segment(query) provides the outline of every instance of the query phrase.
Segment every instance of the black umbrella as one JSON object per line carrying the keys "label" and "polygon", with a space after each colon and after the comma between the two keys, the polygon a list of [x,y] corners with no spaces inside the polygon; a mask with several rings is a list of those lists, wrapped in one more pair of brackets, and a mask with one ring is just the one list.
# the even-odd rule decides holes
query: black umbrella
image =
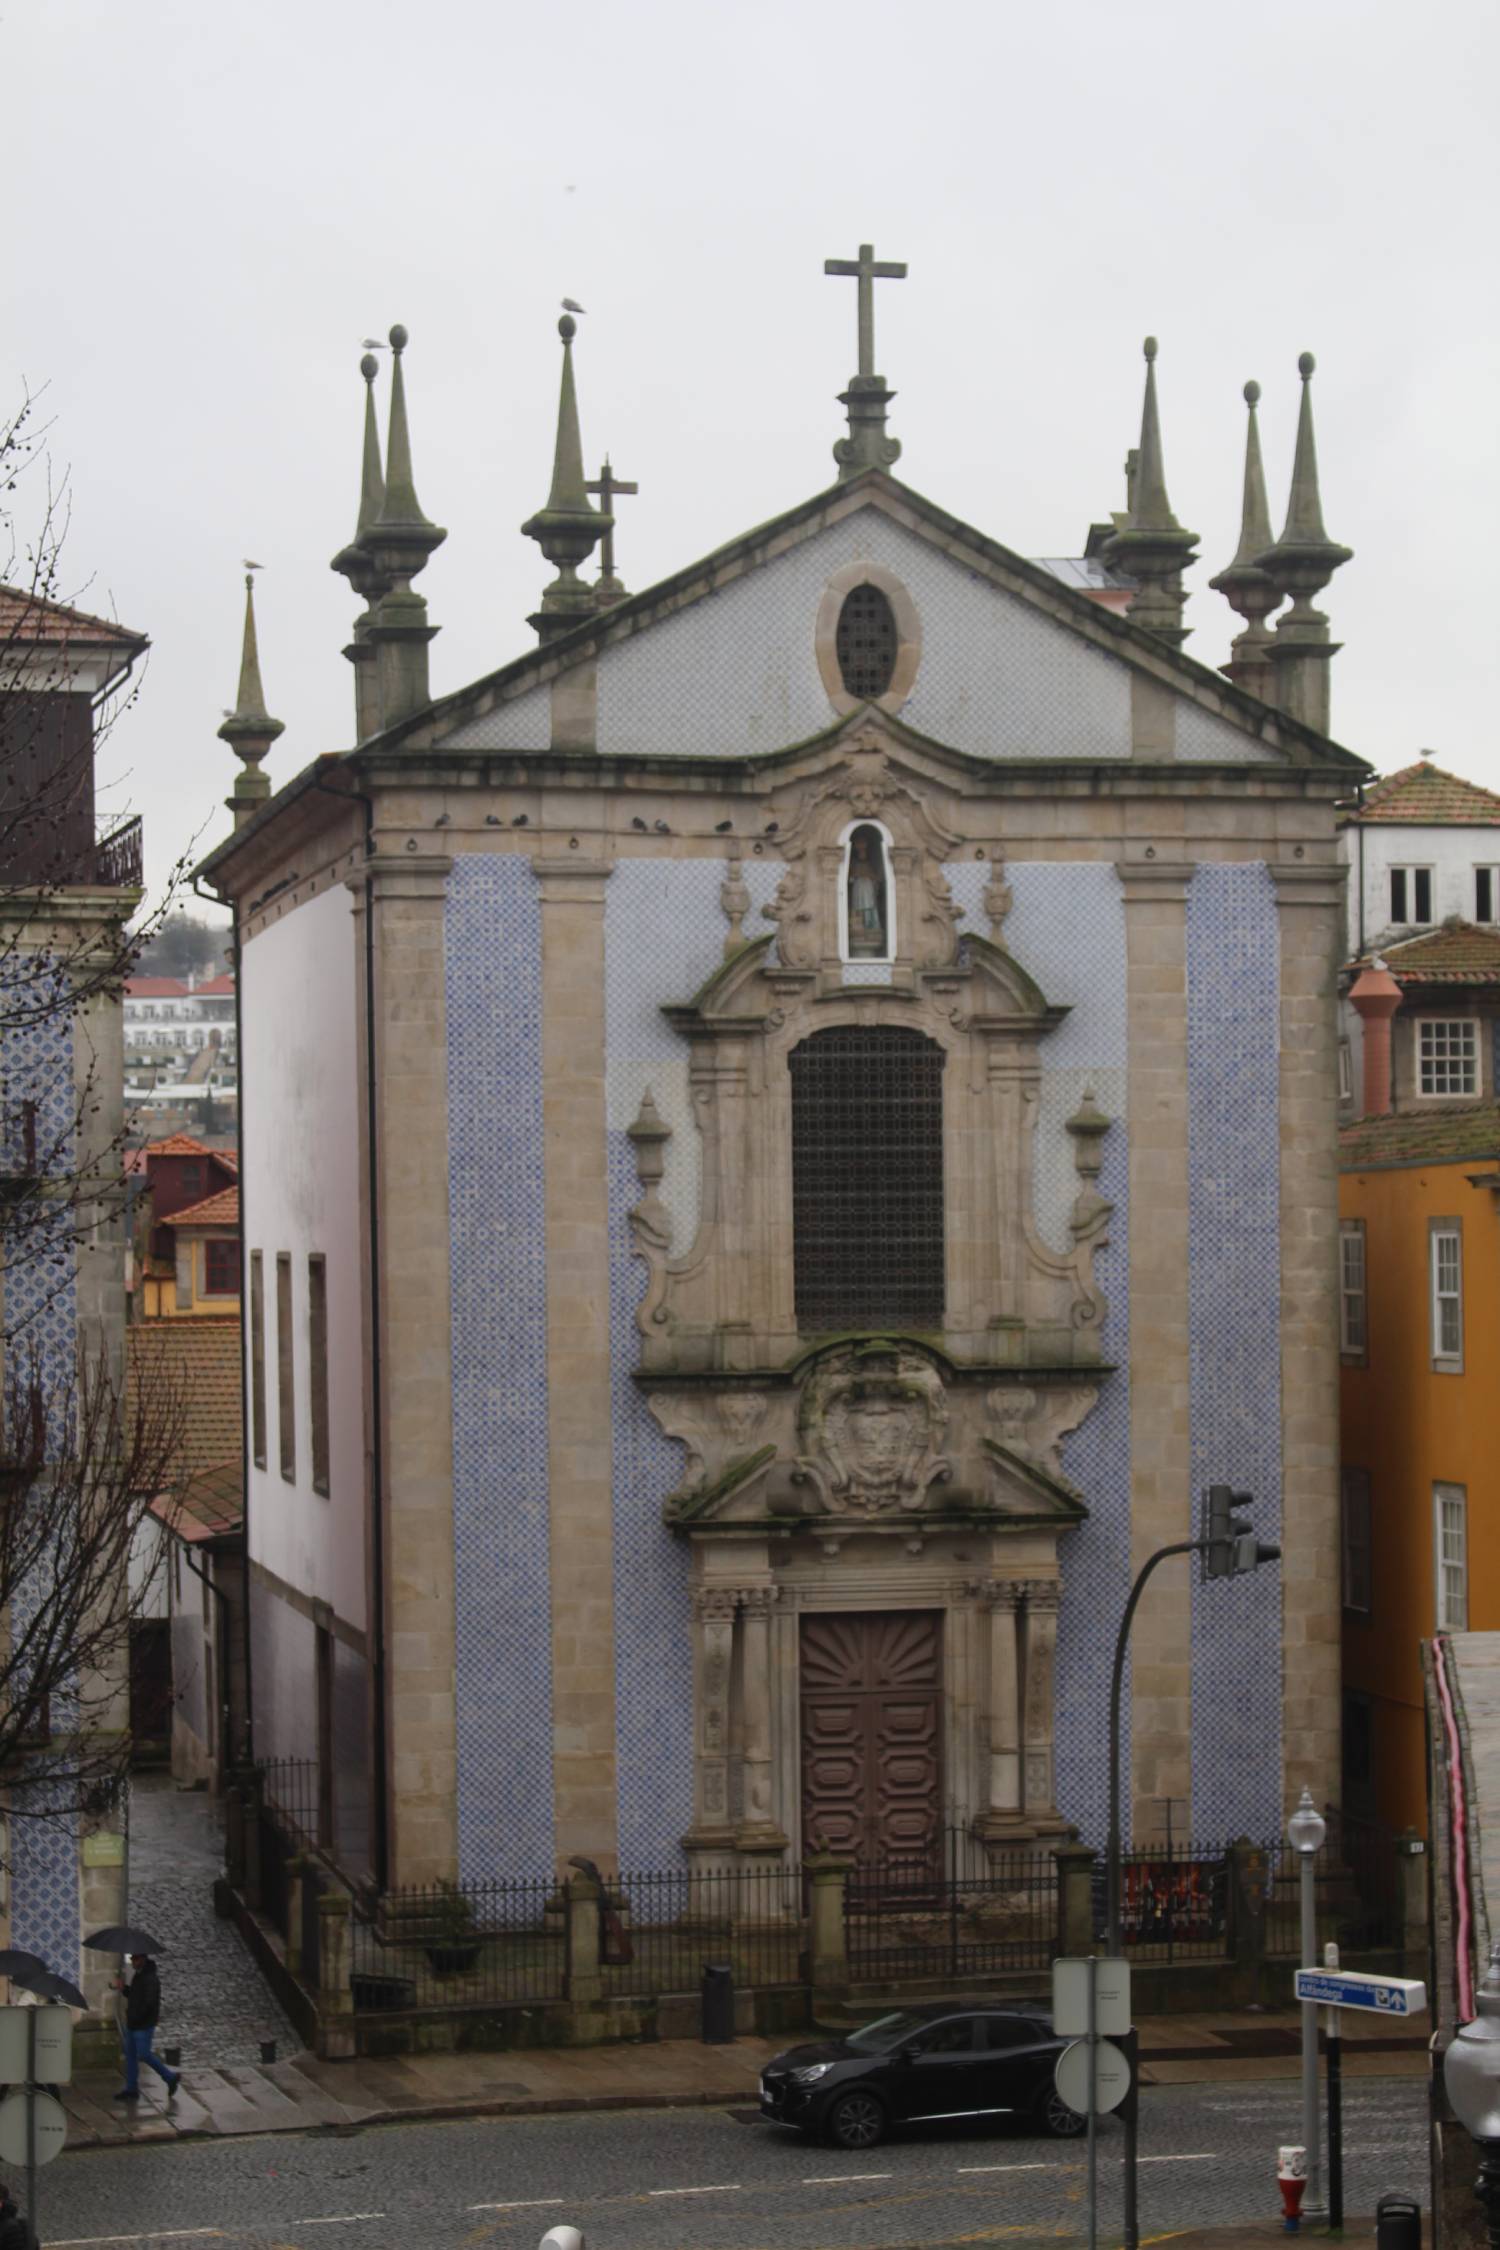
{"label": "black umbrella", "polygon": [[0,1950],[0,1974],[27,1989],[33,1989],[33,1980],[51,1974],[45,1963],[33,1953],[20,1949]]}
{"label": "black umbrella", "polygon": [[114,1954],[142,1954],[155,1956],[167,1950],[148,1933],[137,1927],[129,1925],[109,1925],[82,1939],[83,1948]]}
{"label": "black umbrella", "polygon": [[45,2000],[63,2003],[72,2008],[87,2009],[88,2003],[84,1994],[77,1986],[59,1974],[46,1970],[29,1988]]}

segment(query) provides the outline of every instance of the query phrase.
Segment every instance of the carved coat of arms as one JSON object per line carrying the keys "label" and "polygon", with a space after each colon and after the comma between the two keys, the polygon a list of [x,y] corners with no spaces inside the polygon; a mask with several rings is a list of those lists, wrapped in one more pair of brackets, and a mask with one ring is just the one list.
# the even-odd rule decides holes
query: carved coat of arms
{"label": "carved coat of arms", "polygon": [[824,1505],[835,1514],[920,1511],[932,1485],[950,1477],[953,1469],[943,1450],[948,1410],[942,1379],[931,1359],[907,1346],[871,1344],[836,1350],[819,1360],[807,1382],[799,1408],[800,1469],[815,1481]]}

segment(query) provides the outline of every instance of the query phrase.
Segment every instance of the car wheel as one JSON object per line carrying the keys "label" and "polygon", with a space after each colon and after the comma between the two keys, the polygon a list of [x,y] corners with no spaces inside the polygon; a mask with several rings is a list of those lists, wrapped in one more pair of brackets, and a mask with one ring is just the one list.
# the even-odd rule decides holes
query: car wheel
{"label": "car wheel", "polygon": [[835,2146],[854,2151],[869,2149],[879,2142],[886,2128],[886,2116],[883,2106],[875,2096],[855,2088],[839,2097],[831,2106],[824,2119],[824,2133]]}
{"label": "car wheel", "polygon": [[1054,2086],[1049,2088],[1038,2105],[1036,2113],[1037,2119],[1043,2130],[1054,2138],[1069,2138],[1078,2136],[1087,2130],[1087,2118],[1067,2105]]}

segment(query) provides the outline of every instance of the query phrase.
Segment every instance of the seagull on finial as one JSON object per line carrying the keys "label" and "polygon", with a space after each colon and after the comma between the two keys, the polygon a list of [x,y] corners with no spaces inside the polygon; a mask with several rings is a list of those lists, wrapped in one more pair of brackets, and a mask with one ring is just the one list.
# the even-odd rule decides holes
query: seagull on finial
{"label": "seagull on finial", "polygon": [[561,308],[567,312],[577,314],[585,314],[585,308],[569,297],[565,296],[561,301]]}
{"label": "seagull on finial", "polygon": [[248,571],[255,571],[263,569],[265,566],[256,561],[246,559],[242,559],[242,567]]}
{"label": "seagull on finial", "polygon": [[366,336],[362,341],[361,349],[379,351],[388,348],[387,344],[384,340]]}

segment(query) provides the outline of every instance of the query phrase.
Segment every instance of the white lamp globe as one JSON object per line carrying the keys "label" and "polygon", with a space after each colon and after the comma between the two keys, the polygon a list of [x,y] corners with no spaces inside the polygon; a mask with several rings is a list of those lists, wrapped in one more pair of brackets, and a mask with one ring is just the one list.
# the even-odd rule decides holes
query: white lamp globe
{"label": "white lamp globe", "polygon": [[1500,2140],[1500,1940],[1492,1949],[1489,1967],[1476,1998],[1477,2016],[1457,2032],[1444,2057],[1444,2081],[1452,2108],[1475,2140]]}
{"label": "white lamp globe", "polygon": [[1298,1853],[1307,1856],[1315,1854],[1323,1845],[1326,1835],[1326,1823],[1317,1810],[1309,1789],[1304,1786],[1297,1808],[1290,1818],[1287,1831],[1289,1840]]}

